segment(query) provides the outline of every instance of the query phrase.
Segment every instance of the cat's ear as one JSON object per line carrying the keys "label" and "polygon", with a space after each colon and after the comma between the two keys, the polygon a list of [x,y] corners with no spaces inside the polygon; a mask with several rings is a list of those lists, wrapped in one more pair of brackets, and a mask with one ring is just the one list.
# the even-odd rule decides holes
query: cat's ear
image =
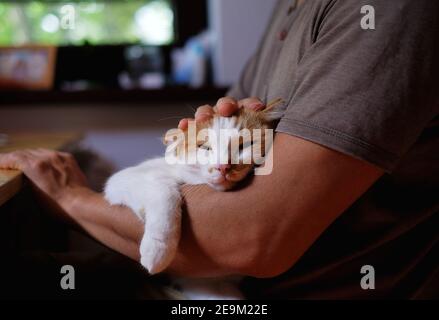
{"label": "cat's ear", "polygon": [[284,113],[283,109],[277,108],[275,107],[286,104],[285,103],[284,99],[279,98],[268,103],[265,109],[261,111],[260,110],[261,114],[266,122],[269,122],[273,121],[278,120],[283,117]]}

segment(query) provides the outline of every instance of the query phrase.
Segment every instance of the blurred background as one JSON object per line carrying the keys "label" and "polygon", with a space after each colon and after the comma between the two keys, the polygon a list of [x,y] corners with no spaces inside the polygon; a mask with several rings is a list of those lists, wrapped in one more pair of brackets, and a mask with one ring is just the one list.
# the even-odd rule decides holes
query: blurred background
{"label": "blurred background", "polygon": [[0,152],[14,147],[18,143],[24,145],[40,145],[42,140],[57,136],[81,136],[81,148],[93,150],[110,161],[116,169],[135,164],[148,157],[163,153],[161,137],[166,130],[177,125],[180,118],[192,116],[196,107],[202,104],[213,103],[236,81],[247,60],[255,50],[267,24],[276,0],[174,0],[50,1],[46,0],[24,1],[0,1]]}

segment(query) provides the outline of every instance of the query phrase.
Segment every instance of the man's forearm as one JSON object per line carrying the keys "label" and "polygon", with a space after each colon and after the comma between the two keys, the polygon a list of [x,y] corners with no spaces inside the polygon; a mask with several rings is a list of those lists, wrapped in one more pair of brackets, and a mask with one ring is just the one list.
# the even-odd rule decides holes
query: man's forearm
{"label": "man's forearm", "polygon": [[137,261],[140,261],[139,246],[143,233],[143,224],[132,212],[129,208],[118,206],[110,206],[103,196],[103,195],[86,188],[76,188],[68,192],[69,196],[64,199],[61,203],[62,208],[75,223],[82,229],[91,236],[109,247]]}
{"label": "man's forearm", "polygon": [[[92,237],[107,246],[137,261],[140,260],[139,246],[144,232],[143,223],[129,208],[121,206],[110,206],[103,196],[86,188],[75,188],[69,192],[67,197],[61,200],[61,207],[74,222],[79,227]],[[181,245],[175,261],[169,271],[180,275],[193,276],[205,276],[224,275],[236,273],[229,267],[239,262],[228,264],[210,259],[211,255],[204,252],[203,244],[196,242],[196,235],[199,231],[198,225],[203,225],[203,233],[208,230],[213,231],[214,226],[218,221],[217,215],[209,217],[204,214],[197,218],[197,222],[189,221],[187,212],[183,219],[183,231]],[[206,206],[214,206],[216,192],[206,186],[188,186],[184,188],[184,196],[190,199],[191,207],[196,203],[200,204],[201,210],[191,210],[195,213],[203,212]],[[230,236],[224,238],[222,244],[217,243],[233,256],[227,240],[232,240]],[[226,252],[220,253],[216,247],[214,257],[218,254],[227,259]],[[223,230],[223,226],[217,225],[218,230]],[[212,243],[206,243],[209,247]],[[231,221],[225,223],[230,225]],[[196,229],[191,228],[195,225]]]}
{"label": "man's forearm", "polygon": [[[256,248],[253,242],[256,232],[252,230],[244,212],[241,216],[233,210],[242,210],[241,206],[233,204],[246,195],[218,192],[206,186],[187,186],[182,189],[185,201],[181,243],[176,258],[168,271],[176,274],[188,276],[218,276],[236,273],[246,273],[245,269],[240,271],[240,266],[245,266],[253,256],[252,248]],[[144,232],[143,223],[128,207],[109,205],[102,195],[87,188],[82,187],[70,190],[60,202],[62,209],[74,223],[92,237],[107,246],[137,261],[140,261],[139,246]],[[247,204],[247,212],[253,212],[252,208]],[[248,198],[245,203],[254,201]],[[255,206],[261,205],[254,202]]]}
{"label": "man's forearm", "polygon": [[[176,257],[168,270],[171,274],[196,277],[207,277],[222,276],[234,274],[251,274],[251,270],[247,269],[253,262],[257,253],[255,249],[260,248],[258,241],[259,232],[258,227],[258,221],[248,221],[247,218],[252,215],[260,204],[252,197],[252,193],[244,190],[232,192],[218,192],[205,185],[184,186],[182,191],[185,204],[183,210],[182,234],[178,251]],[[246,206],[245,210],[240,206],[243,202]]]}

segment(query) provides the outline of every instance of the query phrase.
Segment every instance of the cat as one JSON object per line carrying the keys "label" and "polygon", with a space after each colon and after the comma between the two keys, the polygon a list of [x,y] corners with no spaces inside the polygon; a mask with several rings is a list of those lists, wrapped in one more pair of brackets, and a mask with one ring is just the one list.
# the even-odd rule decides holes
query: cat
{"label": "cat", "polygon": [[[113,175],[106,183],[104,191],[106,200],[112,205],[123,205],[129,207],[145,224],[144,233],[140,246],[141,264],[147,269],[150,274],[156,274],[166,269],[172,261],[176,253],[179,243],[181,228],[181,205],[182,199],[179,188],[184,184],[194,185],[201,184],[206,184],[219,191],[226,191],[232,189],[252,172],[256,164],[262,160],[270,145],[266,140],[265,129],[272,129],[276,120],[280,118],[282,114],[273,108],[280,102],[279,99],[269,104],[263,111],[254,111],[250,109],[242,108],[234,115],[230,117],[221,117],[216,111],[211,119],[196,124],[195,133],[192,146],[190,134],[191,127],[183,131],[176,129],[168,131],[164,138],[164,142],[167,147],[166,156],[145,161],[139,165],[125,169]],[[250,134],[249,140],[238,133],[243,129],[248,131],[259,128],[260,135]],[[234,155],[230,154],[232,143],[239,145]],[[257,158],[254,153],[256,142],[260,148]],[[225,129],[232,133],[226,135],[222,134]],[[212,160],[203,163],[200,159],[204,158]],[[226,158],[225,162],[220,159],[224,154]],[[195,159],[192,163],[188,162],[191,157]],[[224,137],[222,141],[218,137]]]}

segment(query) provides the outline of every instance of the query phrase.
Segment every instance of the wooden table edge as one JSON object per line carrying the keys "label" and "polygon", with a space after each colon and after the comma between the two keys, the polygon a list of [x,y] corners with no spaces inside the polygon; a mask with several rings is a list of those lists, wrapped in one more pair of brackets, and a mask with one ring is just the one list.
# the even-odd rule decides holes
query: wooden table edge
{"label": "wooden table edge", "polygon": [[21,190],[23,181],[23,175],[21,171],[17,170],[8,170],[0,169],[0,207],[17,194]]}
{"label": "wooden table edge", "polygon": [[[74,133],[69,132],[65,133],[46,133],[42,135],[40,134],[31,134],[19,135],[22,141],[24,135],[26,141],[26,136],[32,138],[32,145],[23,145],[22,142],[18,144],[16,148],[13,145],[11,149],[8,146],[0,148],[0,153],[9,152],[24,148],[45,148],[58,150],[75,141],[79,140],[83,137],[81,133]],[[18,170],[12,170],[0,169],[0,207],[17,194],[21,190],[24,178],[24,176],[22,172]],[[39,143],[35,144],[35,138],[40,139],[46,139],[50,138],[50,143]]]}

